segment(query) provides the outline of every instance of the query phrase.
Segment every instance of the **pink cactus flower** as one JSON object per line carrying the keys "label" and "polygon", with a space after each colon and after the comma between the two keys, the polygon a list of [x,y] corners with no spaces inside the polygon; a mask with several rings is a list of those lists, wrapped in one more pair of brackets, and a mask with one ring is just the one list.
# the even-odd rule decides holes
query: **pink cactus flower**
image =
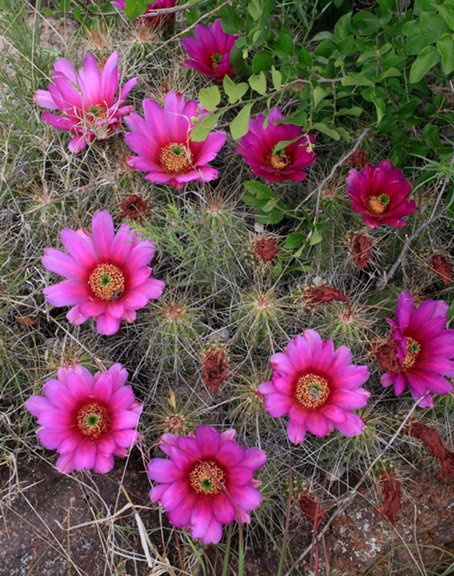
{"label": "pink cactus flower", "polygon": [[404,392],[406,384],[415,400],[421,399],[418,406],[425,407],[433,407],[433,401],[432,394],[447,394],[453,390],[453,386],[446,377],[454,377],[454,330],[445,328],[448,320],[448,304],[442,301],[426,300],[421,303],[419,307],[414,307],[414,297],[404,290],[399,297],[396,308],[396,321],[386,319],[392,328],[392,339],[395,345],[399,369],[385,373],[381,378],[381,382],[384,387],[394,386],[395,396],[399,396]]}
{"label": "pink cactus flower", "polygon": [[[163,27],[173,24],[175,20],[175,13],[164,14],[162,15],[150,16],[154,11],[169,8],[175,7],[177,0],[153,0],[149,3],[145,13],[146,17],[141,17],[142,20],[154,28]],[[112,5],[124,11],[125,9],[126,0],[111,1]]]}
{"label": "pink cactus flower", "polygon": [[91,236],[84,230],[63,229],[60,236],[62,242],[68,253],[52,248],[46,248],[42,261],[45,269],[67,278],[59,283],[45,288],[44,293],[48,302],[56,307],[73,306],[66,316],[73,325],[80,325],[90,317],[96,318],[98,334],[110,335],[118,332],[121,320],[132,322],[136,319],[136,310],[145,306],[150,299],[159,299],[165,286],[164,282],[150,277],[152,272],[148,265],[156,252],[152,241],[141,241],[140,236],[129,228],[126,224],[122,224],[119,230],[115,235],[113,220],[108,211],[98,211],[93,215]]}
{"label": "pink cactus flower", "polygon": [[94,55],[88,52],[83,61],[82,68],[76,73],[72,64],[65,58],[58,59],[54,66],[53,80],[48,86],[48,90],[36,90],[34,98],[39,107],[58,112],[46,112],[42,113],[42,119],[49,124],[60,130],[67,131],[73,136],[70,141],[68,147],[71,152],[76,153],[84,149],[91,141],[107,139],[120,129],[120,119],[131,112],[134,106],[123,106],[128,94],[135,85],[138,78],[131,79],[117,92],[119,86],[120,74],[118,67],[118,52],[113,52],[106,62],[101,73]]}
{"label": "pink cactus flower", "polygon": [[171,523],[176,527],[190,529],[192,536],[207,544],[218,543],[222,536],[222,527],[235,521],[245,523],[250,521],[249,512],[256,509],[261,504],[262,497],[258,489],[260,482],[253,478],[254,472],[265,464],[266,453],[256,448],[243,448],[234,440],[235,431],[231,429],[221,433],[212,427],[203,425],[198,427],[194,435],[179,437],[170,433],[163,434],[159,447],[170,459],[155,458],[149,463],[148,472],[149,478],[158,484],[150,491],[150,500],[162,503]]}
{"label": "pink cactus flower", "polygon": [[387,225],[399,227],[405,226],[406,222],[402,218],[416,211],[416,205],[414,201],[408,201],[412,186],[401,171],[395,168],[390,161],[386,160],[374,165],[366,164],[360,173],[357,169],[351,169],[347,178],[348,194],[352,201],[353,210],[363,215],[364,222],[371,227],[377,227],[383,225]]}
{"label": "pink cactus flower", "polygon": [[129,156],[128,163],[134,170],[147,172],[145,178],[159,184],[165,184],[181,189],[185,183],[193,180],[203,182],[210,181],[218,177],[218,171],[212,167],[208,163],[215,158],[225,142],[226,136],[224,132],[218,131],[212,133],[202,142],[191,141],[191,131],[193,127],[193,118],[205,112],[195,101],[185,101],[183,96],[170,91],[166,96],[163,109],[156,101],[149,99],[143,100],[144,119],[136,113],[130,114],[125,120],[131,132],[125,135],[126,144],[139,156]]}
{"label": "pink cactus flower", "polygon": [[274,354],[269,361],[273,369],[272,380],[261,385],[258,392],[265,397],[266,411],[275,418],[288,415],[289,419],[287,430],[290,439],[295,445],[303,442],[307,431],[319,437],[324,437],[336,429],[346,436],[362,434],[365,424],[352,410],[364,407],[367,403],[370,393],[360,386],[368,380],[369,372],[367,366],[351,365],[352,354],[346,346],[340,346],[336,351],[332,340],[323,340],[315,330],[306,330],[303,334],[292,339],[283,353]]}
{"label": "pink cactus flower", "polygon": [[[285,119],[279,109],[273,108],[270,112],[267,125],[265,128],[265,115],[259,115],[250,121],[248,133],[244,136],[236,150],[251,168],[253,174],[270,182],[289,181],[303,181],[307,176],[305,169],[315,161],[316,156],[313,150],[315,139],[313,134],[303,132],[300,126],[292,124],[281,124]],[[293,141],[281,149],[276,150],[276,145],[288,141]]]}
{"label": "pink cactus flower", "polygon": [[220,83],[226,75],[233,77],[234,71],[231,65],[230,58],[231,51],[238,37],[234,35],[228,34],[223,31],[220,19],[216,19],[213,23],[207,26],[202,24],[197,25],[194,30],[194,35],[185,37],[181,42],[184,49],[189,57],[184,63],[185,67],[192,68],[207,77],[213,78]]}
{"label": "pink cactus flower", "polygon": [[57,379],[50,379],[44,385],[44,396],[34,395],[26,401],[26,408],[37,420],[40,427],[37,431],[38,438],[45,448],[57,451],[60,455],[57,464],[58,471],[65,473],[85,469],[103,473],[109,472],[114,467],[114,456],[124,457],[140,435],[136,430],[142,409],[142,405],[136,401],[132,388],[125,385],[127,373],[121,364],[115,364],[105,372],[99,372],[93,376],[88,370],[80,365],[70,368],[59,368]]}

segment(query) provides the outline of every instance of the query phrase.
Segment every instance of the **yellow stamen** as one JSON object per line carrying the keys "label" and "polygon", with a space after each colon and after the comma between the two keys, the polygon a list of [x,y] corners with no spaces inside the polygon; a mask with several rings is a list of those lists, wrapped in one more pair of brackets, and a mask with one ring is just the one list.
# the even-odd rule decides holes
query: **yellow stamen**
{"label": "yellow stamen", "polygon": [[192,154],[189,148],[185,144],[177,143],[171,143],[160,150],[159,158],[161,166],[167,173],[177,175],[184,173],[191,167],[192,159]]}
{"label": "yellow stamen", "polygon": [[91,274],[89,278],[88,283],[94,295],[99,299],[103,301],[112,301],[118,299],[122,294],[125,288],[125,276],[120,268],[112,264],[103,263],[98,265]]}
{"label": "yellow stamen", "polygon": [[330,392],[328,381],[323,377],[313,374],[307,374],[298,378],[295,393],[296,400],[303,408],[312,409],[325,404]]}
{"label": "yellow stamen", "polygon": [[198,494],[217,495],[222,489],[223,485],[225,482],[225,475],[222,469],[213,460],[207,460],[196,465],[191,472],[189,476],[191,485]]}
{"label": "yellow stamen", "polygon": [[81,433],[92,440],[96,440],[101,436],[110,430],[111,424],[111,419],[107,408],[97,402],[91,402],[90,404],[86,405],[79,409],[76,419],[78,428]]}
{"label": "yellow stamen", "polygon": [[420,352],[421,348],[420,344],[415,340],[413,338],[407,337],[406,342],[406,354],[402,362],[402,368],[405,370],[411,368],[415,365],[417,358]]}
{"label": "yellow stamen", "polygon": [[367,200],[368,205],[371,211],[376,214],[380,215],[384,213],[388,208],[390,200],[389,196],[386,194],[382,194],[378,195],[370,196]]}
{"label": "yellow stamen", "polygon": [[289,165],[290,161],[288,157],[285,153],[277,154],[272,153],[269,157],[268,162],[270,166],[274,169],[279,171],[284,169]]}

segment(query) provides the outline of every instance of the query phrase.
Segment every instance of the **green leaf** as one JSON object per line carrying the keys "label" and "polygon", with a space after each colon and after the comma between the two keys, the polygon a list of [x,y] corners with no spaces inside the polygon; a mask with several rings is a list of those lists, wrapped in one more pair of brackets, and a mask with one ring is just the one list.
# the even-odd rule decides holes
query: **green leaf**
{"label": "green leaf", "polygon": [[324,134],[337,141],[341,139],[338,132],[333,128],[328,126],[324,123],[313,123],[311,129],[316,130]]}
{"label": "green leaf", "polygon": [[419,54],[416,59],[413,63],[410,70],[409,78],[409,82],[412,84],[419,82],[431,68],[437,64],[440,60],[440,56],[435,47],[431,46],[426,46]]}
{"label": "green leaf", "polygon": [[385,114],[385,108],[386,108],[384,99],[379,96],[375,91],[371,89],[367,89],[367,90],[363,92],[363,96],[366,101],[372,102],[375,106],[377,114],[377,120],[376,124],[379,125]]}
{"label": "green leaf", "polygon": [[319,244],[323,239],[323,237],[317,226],[315,226],[310,235],[309,239],[309,243],[311,246],[314,245]]}
{"label": "green leaf", "polygon": [[351,108],[341,108],[337,113],[338,116],[349,116],[358,117],[363,113],[363,109],[360,107],[355,106]]}
{"label": "green leaf", "polygon": [[375,85],[373,81],[366,77],[354,72],[350,72],[347,76],[342,78],[341,81],[342,86],[368,86],[372,87]]}
{"label": "green leaf", "polygon": [[285,213],[279,209],[276,208],[267,214],[259,214],[255,217],[257,222],[263,224],[274,225],[278,224],[285,218]]}
{"label": "green leaf", "polygon": [[277,154],[278,153],[282,150],[283,150],[288,146],[293,143],[297,141],[301,138],[301,135],[299,135],[293,139],[280,141],[273,148],[273,153]]}
{"label": "green leaf", "polygon": [[249,3],[247,8],[249,13],[253,19],[255,21],[259,20],[261,15],[261,8],[260,3],[256,0],[251,0]]}
{"label": "green leaf", "polygon": [[249,79],[249,84],[254,91],[261,95],[265,95],[267,91],[267,84],[265,75],[262,70],[258,75],[252,75]]}
{"label": "green leaf", "polygon": [[441,5],[436,7],[439,13],[445,21],[451,30],[454,30],[454,5],[451,0],[447,0]]}
{"label": "green leaf", "polygon": [[285,59],[292,55],[295,47],[294,39],[288,34],[284,32],[279,32],[273,44],[274,49],[279,58]]}
{"label": "green leaf", "polygon": [[299,61],[302,66],[306,68],[311,68],[313,64],[313,60],[311,52],[304,47],[301,47],[298,55]]}
{"label": "green leaf", "polygon": [[258,74],[259,72],[264,71],[270,70],[274,63],[273,56],[268,52],[264,50],[261,50],[254,55],[252,62],[252,70],[254,74]]}
{"label": "green leaf", "polygon": [[328,92],[321,87],[320,86],[316,86],[313,91],[314,110],[316,108],[317,108],[318,104],[328,95]]}
{"label": "green leaf", "polygon": [[251,110],[253,105],[252,103],[249,103],[244,106],[230,124],[230,129],[232,137],[235,140],[242,138],[248,131],[249,127],[249,122]]}
{"label": "green leaf", "polygon": [[334,30],[334,35],[337,40],[342,40],[346,38],[349,34],[351,30],[350,22],[352,14],[351,12],[341,16],[335,25]]}
{"label": "green leaf", "polygon": [[276,198],[272,198],[274,199],[271,199],[265,204],[261,207],[261,210],[265,212],[270,212],[277,207],[278,199]]}
{"label": "green leaf", "polygon": [[287,237],[283,246],[286,249],[292,250],[300,247],[304,243],[306,239],[306,235],[300,232],[296,231],[291,233],[287,236]]}
{"label": "green leaf", "polygon": [[276,91],[280,90],[282,86],[282,75],[280,71],[278,70],[273,66],[272,65],[271,73],[273,85]]}
{"label": "green leaf", "polygon": [[439,53],[441,57],[442,67],[445,74],[449,75],[453,72],[454,68],[454,41],[451,35],[445,34],[437,41],[436,45]]}
{"label": "green leaf", "polygon": [[218,113],[207,116],[203,118],[200,122],[196,123],[194,127],[191,132],[191,140],[196,142],[200,142],[205,140],[210,132],[213,130],[222,114],[222,112],[218,112]]}
{"label": "green leaf", "polygon": [[264,199],[268,199],[273,197],[274,195],[270,188],[266,185],[260,182],[254,181],[249,181],[244,183],[245,189],[259,198]]}
{"label": "green leaf", "polygon": [[221,95],[218,86],[213,86],[201,89],[199,93],[199,100],[202,105],[207,111],[211,112],[215,111],[217,107],[221,101]]}
{"label": "green leaf", "polygon": [[148,0],[126,0],[125,7],[125,12],[128,18],[132,20],[141,15],[144,14],[148,5]]}
{"label": "green leaf", "polygon": [[436,42],[438,38],[448,31],[448,27],[445,21],[439,16],[431,12],[422,12],[418,21],[411,20],[402,27],[402,31],[408,39],[404,50],[407,55],[417,55],[427,46]]}
{"label": "green leaf", "polygon": [[223,87],[226,94],[228,98],[230,104],[234,104],[240,100],[245,94],[249,88],[248,84],[244,82],[237,84],[227,75],[223,78]]}
{"label": "green leaf", "polygon": [[235,10],[230,6],[224,6],[219,12],[222,22],[222,27],[225,32],[231,34],[233,34],[244,31],[243,30],[244,23],[237,10]]}
{"label": "green leaf", "polygon": [[355,14],[352,18],[352,24],[351,28],[353,32],[357,33],[358,35],[369,36],[377,32],[380,28],[380,22],[376,16],[370,12],[364,11],[360,11]]}

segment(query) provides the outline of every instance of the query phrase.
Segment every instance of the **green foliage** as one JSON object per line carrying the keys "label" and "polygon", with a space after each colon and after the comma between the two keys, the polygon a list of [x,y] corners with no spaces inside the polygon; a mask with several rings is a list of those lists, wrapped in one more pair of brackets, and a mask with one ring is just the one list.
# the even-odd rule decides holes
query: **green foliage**
{"label": "green foliage", "polygon": [[[322,26],[324,9],[301,13],[294,2],[281,3],[270,0],[250,0],[246,5],[237,1],[219,11],[225,31],[240,35],[231,59],[237,73],[235,78],[226,77],[219,92],[217,87],[202,89],[200,96],[210,112],[217,112],[216,121],[226,114],[233,139],[237,139],[246,133],[250,114],[256,102],[262,109],[277,105],[283,97],[293,97],[289,120],[309,130],[320,133],[329,139],[349,141],[352,133],[367,120],[381,133],[390,135],[393,146],[392,162],[403,166],[411,154],[442,158],[449,155],[450,147],[443,138],[452,126],[453,116],[442,95],[432,93],[434,82],[446,81],[454,71],[453,9],[450,1],[429,0],[417,1],[400,14],[391,0],[381,0],[373,8],[353,13],[342,10],[332,29],[320,30],[304,42],[300,41],[299,30]],[[203,129],[215,124],[213,119],[204,121]]]}

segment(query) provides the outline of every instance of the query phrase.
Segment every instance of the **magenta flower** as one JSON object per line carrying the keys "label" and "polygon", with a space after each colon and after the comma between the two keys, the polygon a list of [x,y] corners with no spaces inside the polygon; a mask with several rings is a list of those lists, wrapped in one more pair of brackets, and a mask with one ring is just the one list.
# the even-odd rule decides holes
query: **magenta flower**
{"label": "magenta flower", "polygon": [[58,59],[54,66],[53,82],[48,84],[48,90],[37,90],[34,99],[38,106],[60,113],[43,112],[42,116],[43,120],[57,129],[70,132],[73,136],[68,145],[70,151],[76,153],[84,149],[90,141],[107,139],[120,129],[120,119],[133,110],[134,106],[123,106],[129,92],[135,85],[138,78],[131,79],[117,92],[119,86],[120,74],[118,67],[118,52],[113,52],[108,59],[100,73],[97,61],[91,53],[87,53],[83,61],[82,67],[77,73],[70,62],[64,58]]}
{"label": "magenta flower", "polygon": [[219,172],[207,163],[215,158],[225,142],[226,136],[224,132],[218,131],[212,133],[202,142],[193,142],[190,137],[194,117],[204,112],[195,101],[185,101],[183,96],[170,91],[166,96],[163,109],[156,101],[149,99],[143,100],[144,119],[136,113],[130,114],[125,120],[131,132],[125,135],[126,144],[139,155],[129,157],[128,163],[134,170],[147,172],[145,178],[159,184],[167,184],[180,190],[185,183],[193,180],[203,182],[215,179]]}
{"label": "magenta flower", "polygon": [[289,416],[287,432],[290,439],[295,445],[303,442],[307,431],[319,437],[323,437],[336,429],[346,436],[362,434],[364,423],[352,410],[364,407],[367,403],[370,393],[361,387],[368,379],[369,373],[367,366],[351,365],[352,354],[347,347],[342,346],[335,350],[332,340],[323,340],[315,330],[306,330],[303,334],[292,339],[283,353],[274,354],[269,361],[273,369],[272,380],[261,385],[258,392],[265,397],[266,410],[273,417]]}
{"label": "magenta flower", "polygon": [[185,67],[193,68],[204,76],[216,79],[220,83],[226,75],[233,77],[234,71],[231,65],[230,58],[231,51],[238,37],[234,35],[228,34],[223,31],[220,19],[216,19],[213,23],[207,26],[202,24],[197,25],[194,30],[194,35],[185,37],[181,42],[184,49],[189,57],[184,63]]}
{"label": "magenta flower", "polygon": [[85,469],[103,473],[109,472],[114,467],[114,456],[124,457],[139,435],[136,430],[142,409],[142,405],[136,401],[132,388],[125,385],[127,373],[121,364],[115,364],[105,372],[99,372],[94,376],[84,367],[77,365],[73,368],[59,368],[57,379],[50,379],[44,385],[44,396],[34,395],[26,401],[26,407],[33,416],[37,417],[40,427],[37,431],[38,438],[45,448],[57,451],[60,455],[56,465],[59,471],[65,473]]}
{"label": "magenta flower", "polygon": [[390,161],[386,160],[374,165],[366,164],[360,173],[357,169],[351,169],[347,178],[348,194],[352,201],[352,209],[363,215],[364,222],[371,227],[377,227],[385,224],[400,227],[405,226],[406,222],[402,218],[410,214],[416,210],[416,205],[414,201],[408,201],[412,186],[401,171],[395,168]]}
{"label": "magenta flower", "polygon": [[258,489],[260,482],[253,478],[254,471],[262,467],[266,459],[266,453],[256,448],[243,449],[234,439],[236,432],[232,429],[222,433],[209,426],[199,426],[194,435],[180,437],[167,433],[162,436],[160,444],[161,450],[171,459],[153,458],[149,464],[148,471],[149,478],[158,483],[150,492],[150,499],[155,502],[160,502],[164,508],[171,523],[177,527],[190,529],[192,536],[208,544],[219,542],[222,536],[222,526],[229,524],[235,520],[247,524],[250,520],[249,512],[256,509],[261,503],[262,497]]}
{"label": "magenta flower", "polygon": [[[163,15],[148,16],[157,10],[175,7],[177,0],[153,0],[149,3],[145,13],[147,17],[141,19],[154,28],[166,26],[172,24],[175,20],[175,13],[171,13]],[[126,0],[111,1],[112,5],[124,11],[125,9]]]}
{"label": "magenta flower", "polygon": [[73,306],[66,316],[73,325],[80,325],[90,317],[97,319],[97,332],[108,336],[115,333],[119,330],[121,319],[132,323],[136,317],[136,310],[145,306],[150,299],[159,299],[165,286],[164,282],[150,277],[152,272],[148,265],[156,252],[152,241],[144,241],[124,223],[115,235],[113,220],[108,211],[97,211],[92,220],[92,232],[91,236],[84,230],[63,229],[60,236],[62,242],[68,253],[52,248],[46,249],[42,261],[45,269],[67,278],[59,283],[45,288],[44,293],[48,302],[56,307]]}
{"label": "magenta flower", "polygon": [[401,396],[407,384],[412,395],[415,400],[422,398],[418,405],[422,407],[433,406],[432,394],[446,394],[452,391],[453,387],[446,377],[454,377],[454,330],[445,328],[448,318],[448,304],[442,301],[424,300],[419,307],[415,308],[413,296],[404,290],[399,297],[396,308],[396,321],[386,319],[392,328],[392,339],[396,348],[398,370],[386,372],[381,378],[381,382],[384,387],[394,386],[395,396]]}
{"label": "magenta flower", "polygon": [[[292,124],[279,124],[285,119],[279,109],[273,108],[270,112],[267,126],[265,129],[265,115],[259,115],[250,121],[248,133],[244,136],[236,150],[251,168],[254,175],[261,177],[270,182],[287,181],[303,181],[306,177],[305,168],[313,163],[316,157],[313,147],[316,137],[312,134],[303,132],[299,126]],[[294,141],[281,149],[276,151],[276,145],[288,141]]]}

